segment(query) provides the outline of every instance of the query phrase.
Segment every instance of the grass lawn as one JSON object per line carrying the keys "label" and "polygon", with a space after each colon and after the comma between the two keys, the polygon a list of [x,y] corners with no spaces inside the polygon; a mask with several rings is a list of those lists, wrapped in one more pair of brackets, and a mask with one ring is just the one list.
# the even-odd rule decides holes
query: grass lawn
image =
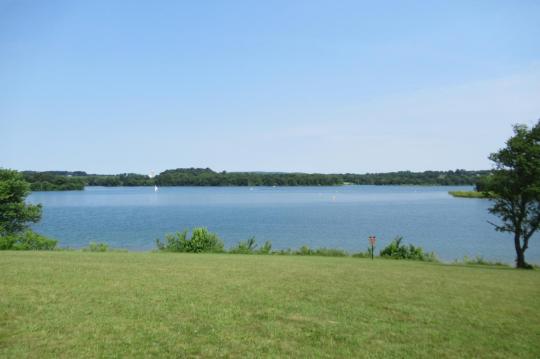
{"label": "grass lawn", "polygon": [[456,266],[404,261],[317,257],[152,253],[16,252],[0,252],[0,357],[162,357],[359,357],[540,358],[540,272],[481,266]]}

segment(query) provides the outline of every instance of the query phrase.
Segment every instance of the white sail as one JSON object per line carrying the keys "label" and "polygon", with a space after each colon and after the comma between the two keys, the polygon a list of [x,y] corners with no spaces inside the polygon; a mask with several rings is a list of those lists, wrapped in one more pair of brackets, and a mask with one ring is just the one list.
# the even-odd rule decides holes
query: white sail
{"label": "white sail", "polygon": [[156,184],[154,187],[154,191],[157,192],[159,189]]}

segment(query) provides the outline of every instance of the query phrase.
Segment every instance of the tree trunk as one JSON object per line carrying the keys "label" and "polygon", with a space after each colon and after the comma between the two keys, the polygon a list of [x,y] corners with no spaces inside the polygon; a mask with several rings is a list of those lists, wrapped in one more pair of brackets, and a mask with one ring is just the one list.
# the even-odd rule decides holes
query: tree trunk
{"label": "tree trunk", "polygon": [[525,262],[525,258],[524,253],[525,251],[523,247],[522,249],[521,242],[521,234],[518,232],[516,232],[514,237],[514,241],[516,252],[517,257],[516,258],[516,268],[526,269],[530,269],[531,267],[530,265]]}

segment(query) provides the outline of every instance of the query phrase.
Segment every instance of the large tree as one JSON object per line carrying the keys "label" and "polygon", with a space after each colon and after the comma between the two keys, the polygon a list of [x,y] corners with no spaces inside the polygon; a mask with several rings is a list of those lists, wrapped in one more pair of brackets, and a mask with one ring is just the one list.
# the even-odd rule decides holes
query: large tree
{"label": "large tree", "polygon": [[0,169],[0,237],[19,233],[27,229],[29,222],[38,222],[41,217],[41,205],[26,204],[25,200],[26,196],[30,193],[30,186],[24,179],[21,174],[14,170]]}
{"label": "large tree", "polygon": [[525,262],[525,252],[533,235],[538,229],[540,225],[540,120],[531,128],[525,125],[514,125],[514,135],[506,142],[506,146],[497,152],[491,154],[489,158],[496,164],[492,175],[485,180],[485,191],[489,191],[494,194],[493,205],[489,210],[500,218],[500,223],[492,223],[497,231],[513,233],[517,268],[532,268]]}

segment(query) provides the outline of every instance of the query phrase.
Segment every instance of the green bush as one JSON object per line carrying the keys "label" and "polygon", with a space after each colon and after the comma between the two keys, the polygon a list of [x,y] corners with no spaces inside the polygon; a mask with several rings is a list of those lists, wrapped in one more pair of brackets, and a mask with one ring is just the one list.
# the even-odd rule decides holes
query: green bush
{"label": "green bush", "polygon": [[224,252],[224,245],[222,240],[214,233],[210,232],[205,228],[194,228],[190,238],[188,238],[188,230],[174,234],[167,234],[163,242],[157,238],[156,243],[157,247],[159,251],[173,252],[187,252],[191,253],[212,252]]}
{"label": "green bush", "polygon": [[183,232],[178,232],[174,234],[166,234],[163,243],[160,239],[156,239],[156,245],[159,251],[177,252],[187,252],[187,239],[186,239],[188,231],[184,230]]}
{"label": "green bush", "polygon": [[330,248],[324,248],[312,249],[307,246],[304,245],[297,250],[293,252],[294,254],[299,255],[310,256],[308,255],[321,256],[326,256],[339,257],[348,256],[347,252],[344,251],[340,249]]}
{"label": "green bush", "polygon": [[58,241],[44,236],[30,230],[25,230],[25,231],[15,234],[0,237],[0,250],[54,250],[56,247]]}
{"label": "green bush", "polygon": [[404,237],[398,236],[386,247],[380,252],[380,256],[383,257],[395,259],[405,259],[427,261],[437,261],[436,257],[434,253],[425,253],[421,247],[416,247],[411,244],[407,246],[401,244]]}
{"label": "green bush", "polygon": [[234,254],[272,254],[272,245],[270,241],[266,241],[259,249],[257,249],[258,245],[254,236],[244,241],[240,241],[236,246],[231,248],[228,252]]}
{"label": "green bush", "polygon": [[95,242],[90,242],[88,246],[83,248],[82,247],[82,251],[87,252],[106,252],[109,250],[109,246],[107,243]]}
{"label": "green bush", "polygon": [[229,251],[229,253],[238,254],[250,254],[254,253],[257,246],[255,237],[252,237],[247,240],[243,241],[241,241],[236,245],[238,246],[232,247]]}
{"label": "green bush", "polygon": [[265,242],[262,247],[261,246],[257,252],[259,254],[271,254],[272,249],[272,245],[270,241],[265,241]]}
{"label": "green bush", "polygon": [[8,250],[12,249],[16,239],[14,235],[7,235],[5,236],[0,236],[0,250]]}
{"label": "green bush", "polygon": [[293,252],[294,254],[299,255],[313,255],[313,250],[308,247],[309,246],[303,245],[297,250]]}

